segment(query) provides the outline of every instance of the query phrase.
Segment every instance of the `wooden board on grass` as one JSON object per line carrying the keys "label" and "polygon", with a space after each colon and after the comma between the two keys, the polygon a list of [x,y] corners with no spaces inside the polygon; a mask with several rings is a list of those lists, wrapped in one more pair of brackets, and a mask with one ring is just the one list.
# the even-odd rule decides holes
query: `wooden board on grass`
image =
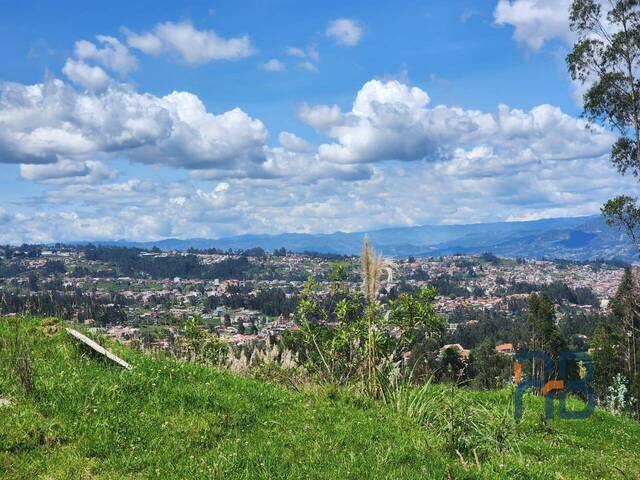
{"label": "wooden board on grass", "polygon": [[69,328],[64,329],[72,336],[83,343],[88,346],[95,351],[108,358],[119,365],[127,369],[131,368],[130,364],[120,358],[97,343],[76,330]]}

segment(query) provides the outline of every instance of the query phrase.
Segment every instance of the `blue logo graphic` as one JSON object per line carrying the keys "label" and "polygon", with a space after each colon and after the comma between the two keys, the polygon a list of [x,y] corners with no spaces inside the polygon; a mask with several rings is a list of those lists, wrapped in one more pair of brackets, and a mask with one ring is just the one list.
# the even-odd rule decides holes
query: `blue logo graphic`
{"label": "blue logo graphic", "polygon": [[[550,419],[554,417],[553,397],[557,393],[559,400],[559,417],[565,419],[584,419],[591,415],[595,407],[595,397],[591,388],[588,383],[593,375],[593,365],[591,357],[585,352],[562,351],[558,356],[558,368],[557,375],[553,375],[554,364],[551,358],[547,353],[535,350],[526,350],[517,354],[514,367],[515,379],[517,386],[515,400],[515,420],[521,420],[523,412],[522,400],[525,390],[532,388],[536,389],[545,396],[545,418]],[[541,361],[544,366],[544,372],[541,378],[529,378],[522,380],[522,365],[525,360]],[[569,392],[582,393],[587,401],[584,409],[577,411],[569,411],[566,407],[566,399]],[[583,371],[579,378],[569,378],[568,365],[581,366]]]}

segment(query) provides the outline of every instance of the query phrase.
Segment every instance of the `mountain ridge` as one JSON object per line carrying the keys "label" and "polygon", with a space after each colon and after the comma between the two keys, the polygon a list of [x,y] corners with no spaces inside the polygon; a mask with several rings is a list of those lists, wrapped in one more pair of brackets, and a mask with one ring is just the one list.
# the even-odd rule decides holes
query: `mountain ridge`
{"label": "mountain ridge", "polygon": [[600,215],[577,217],[562,217],[523,221],[444,225],[427,225],[407,227],[393,227],[359,232],[309,233],[246,234],[215,239],[199,238],[170,238],[154,241],[140,242],[124,240],[105,240],[66,242],[73,244],[88,244],[150,248],[157,247],[163,250],[185,251],[191,248],[200,249],[216,248],[221,249],[246,249],[259,247],[269,251],[284,247],[287,251],[298,252],[310,251],[335,254],[356,255],[360,250],[362,238],[366,235],[377,249],[383,254],[394,257],[413,256],[440,256],[458,253],[467,254],[478,254],[490,251],[496,255],[507,257],[546,258],[558,258],[574,260],[618,259],[634,263],[638,261],[637,251],[631,242],[622,233],[607,225]]}

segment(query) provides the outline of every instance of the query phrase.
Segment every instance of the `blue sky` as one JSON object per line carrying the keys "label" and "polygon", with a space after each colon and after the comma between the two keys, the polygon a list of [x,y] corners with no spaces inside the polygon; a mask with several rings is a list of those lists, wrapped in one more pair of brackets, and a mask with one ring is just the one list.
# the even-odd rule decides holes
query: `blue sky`
{"label": "blue sky", "polygon": [[389,226],[525,219],[596,213],[603,200],[630,186],[609,167],[606,157],[612,136],[601,128],[588,132],[580,119],[579,88],[569,80],[563,60],[573,40],[567,26],[567,0],[497,0],[489,1],[308,2],[280,1],[190,2],[110,2],[100,6],[85,2],[4,2],[0,7],[0,54],[4,60],[0,75],[0,204],[1,242],[121,238],[148,240],[169,237],[217,237],[242,233],[351,231]]}

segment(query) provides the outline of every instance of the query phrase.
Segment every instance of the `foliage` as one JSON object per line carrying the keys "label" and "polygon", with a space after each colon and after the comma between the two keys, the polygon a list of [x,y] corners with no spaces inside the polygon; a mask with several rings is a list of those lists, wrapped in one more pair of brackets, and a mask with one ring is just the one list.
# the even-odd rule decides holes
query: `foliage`
{"label": "foliage", "polygon": [[511,368],[511,358],[496,351],[492,342],[484,340],[477,349],[472,350],[470,358],[470,366],[471,370],[470,375],[472,377],[471,384],[477,388],[492,389],[503,386],[505,378],[507,378],[506,372],[510,372]]}
{"label": "foliage", "polygon": [[87,319],[93,319],[102,325],[125,322],[127,318],[123,307],[129,304],[131,300],[116,293],[112,293],[98,297],[93,295],[89,292],[76,291],[72,292],[44,291],[28,295],[17,294],[9,291],[0,291],[0,314],[15,313],[26,315],[33,315],[54,316],[69,320],[76,318],[80,321]]}
{"label": "foliage", "polygon": [[314,279],[308,280],[300,295],[296,317],[300,327],[299,332],[284,334],[284,341],[287,346],[300,354],[306,368],[313,373],[319,373],[330,383],[345,384],[358,379],[369,394],[374,397],[380,396],[388,376],[396,363],[404,360],[404,354],[408,354],[416,345],[417,340],[423,341],[440,336],[444,329],[444,320],[436,314],[433,305],[436,293],[435,289],[421,289],[412,293],[402,293],[388,303],[388,309],[385,313],[379,300],[379,279],[385,260],[373,252],[369,243],[365,238],[361,263],[362,292],[350,291],[346,280],[348,275],[344,264],[335,263],[329,276],[332,281],[330,292],[331,301],[326,301]]}
{"label": "foliage", "polygon": [[[430,384],[416,394],[408,384],[395,405],[376,403],[342,388],[294,391],[248,378],[239,377],[203,366],[161,357],[153,358],[114,344],[107,345],[135,368],[125,371],[100,358],[88,354],[62,331],[45,334],[39,321],[25,320],[20,325],[32,345],[33,365],[38,382],[37,395],[27,396],[5,363],[0,363],[0,396],[12,398],[12,406],[0,407],[0,478],[11,480],[41,478],[193,478],[265,479],[305,478],[414,479],[468,478],[487,479],[608,478],[636,478],[640,473],[640,424],[599,410],[587,421],[554,420],[550,428],[540,430],[538,420],[544,401],[532,396],[526,396],[523,422],[516,428],[511,423],[510,390],[479,392]],[[7,319],[0,319],[0,343],[12,334]],[[451,445],[446,437],[450,429],[467,435],[453,435]],[[581,449],[576,459],[576,445]]]}
{"label": "foliage", "polygon": [[623,371],[623,364],[621,355],[617,348],[619,344],[620,339],[612,324],[601,322],[596,329],[595,333],[591,341],[591,353],[593,362],[595,366],[592,384],[596,395],[604,404],[612,380]]}
{"label": "foliage", "polygon": [[[532,332],[530,349],[543,351],[548,354],[554,364],[551,378],[557,378],[558,368],[557,364],[559,353],[567,347],[566,341],[556,325],[554,304],[548,295],[544,294],[532,294],[529,299],[529,321],[531,325]],[[539,362],[537,369],[533,367],[534,375],[538,377],[542,377],[543,367],[542,362]]]}
{"label": "foliage", "polygon": [[119,247],[97,247],[89,245],[85,250],[85,255],[88,260],[114,263],[121,275],[133,276],[141,273],[146,274],[154,278],[174,278],[172,277],[212,279],[242,278],[251,264],[245,254],[237,258],[231,257],[210,265],[205,265],[199,262],[198,257],[192,254],[176,256],[153,256],[141,255],[145,250],[135,248]]}
{"label": "foliage", "polygon": [[620,372],[612,379],[612,383],[608,388],[606,399],[606,405],[611,411],[617,414],[623,413],[633,406],[636,400],[632,397],[629,397],[628,393],[627,380]]}
{"label": "foliage", "polygon": [[[640,289],[631,269],[627,268],[616,293],[611,303],[611,308],[615,316],[615,322],[616,334],[619,339],[619,348],[624,366],[624,374],[630,381],[629,388],[634,398],[640,398],[640,369],[638,364],[640,355]],[[635,414],[640,418],[640,405],[636,404]]]}
{"label": "foliage", "polygon": [[202,319],[196,316],[188,320],[185,324],[180,341],[174,348],[174,352],[178,357],[187,359],[194,362],[214,365],[218,365],[226,355],[229,347],[227,343],[216,335],[208,333],[206,329],[201,326]]}
{"label": "foliage", "polygon": [[[588,87],[583,97],[584,115],[592,123],[599,123],[617,130],[619,137],[612,147],[610,159],[622,175],[630,173],[636,178],[640,177],[640,84],[639,80],[640,60],[640,5],[637,1],[617,0],[606,3],[595,0],[574,0],[570,10],[570,26],[579,38],[566,59],[572,79]],[[640,224],[640,209],[635,198],[625,195],[621,195],[607,202],[602,209],[608,223],[623,228],[639,248],[637,235]]]}
{"label": "foliage", "polygon": [[336,320],[335,325],[328,325],[327,321],[331,314],[324,306],[316,282],[309,280],[301,292],[296,317],[300,325],[300,330],[296,333],[284,334],[283,343],[301,355],[304,365],[310,372],[321,374],[328,382],[341,384],[350,381],[359,370],[362,359],[362,347],[366,333],[366,327],[361,316],[362,308],[362,298],[358,292],[350,293],[336,303],[333,314]]}
{"label": "foliage", "polygon": [[402,293],[394,300],[389,300],[389,317],[390,323],[399,329],[397,337],[399,344],[403,346],[409,345],[413,343],[417,335],[422,335],[425,337],[434,337],[442,335],[445,328],[445,321],[441,316],[437,315],[433,306],[437,291],[433,288],[426,289],[422,287],[416,294]]}
{"label": "foliage", "polygon": [[297,295],[288,296],[282,288],[262,288],[254,295],[248,295],[248,289],[229,289],[228,295],[220,296],[212,296],[202,299],[207,310],[211,311],[219,306],[223,306],[231,308],[245,308],[254,310],[258,310],[268,316],[277,316],[282,315],[286,317],[290,314],[296,312],[298,298]]}

